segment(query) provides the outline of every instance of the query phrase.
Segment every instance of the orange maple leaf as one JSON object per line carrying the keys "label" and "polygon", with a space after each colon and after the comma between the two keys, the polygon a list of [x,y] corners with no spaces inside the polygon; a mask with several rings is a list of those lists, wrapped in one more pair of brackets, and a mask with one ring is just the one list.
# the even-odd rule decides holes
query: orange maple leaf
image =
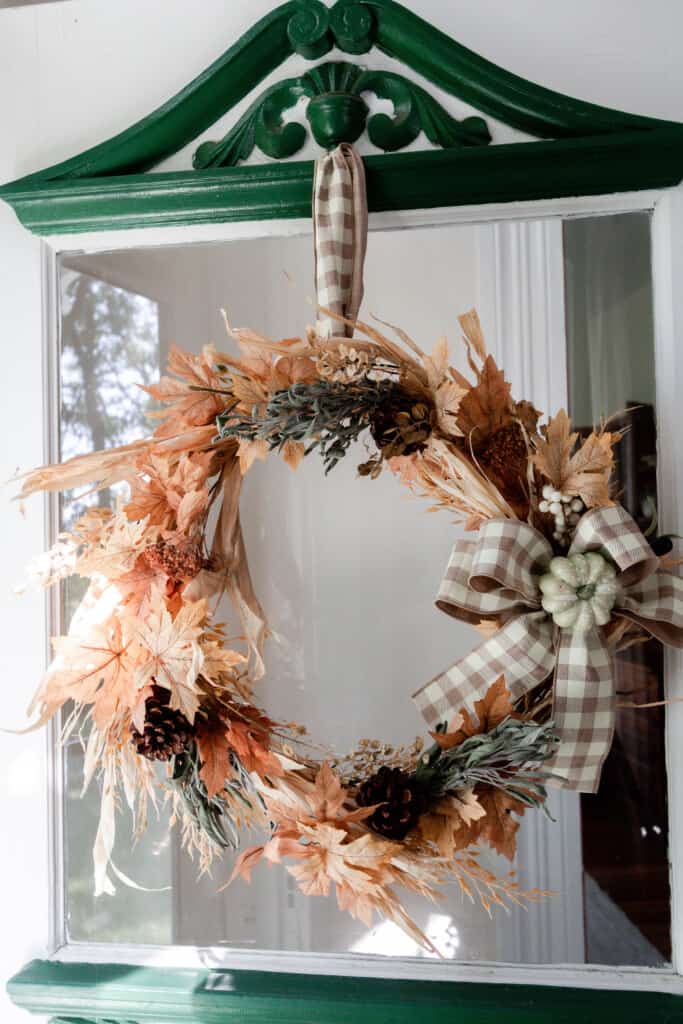
{"label": "orange maple leaf", "polygon": [[464,706],[451,722],[446,733],[429,733],[442,750],[447,750],[459,745],[466,739],[472,736],[491,731],[508,717],[515,717],[510,695],[505,685],[504,675],[501,675],[488,689],[484,697],[474,703],[476,721]]}
{"label": "orange maple leaf", "polygon": [[[155,460],[153,456],[148,464],[140,467],[141,471],[135,477],[131,484],[130,500],[123,508],[129,520],[135,521],[148,517],[149,524],[163,527],[169,527],[174,517],[174,511],[169,503],[167,485],[162,479],[155,466]],[[159,458],[158,462],[165,467],[166,463]]]}
{"label": "orange maple leaf", "polygon": [[120,620],[114,616],[102,623],[88,623],[82,632],[53,639],[58,664],[48,672],[38,699],[41,703],[55,710],[68,700],[93,705],[93,718],[98,728],[103,731],[117,712],[134,707],[139,687],[135,679],[134,665],[129,656],[129,641],[124,635]]}
{"label": "orange maple leaf", "polygon": [[333,772],[328,763],[324,762],[320,767],[316,776],[314,790],[307,798],[313,814],[319,821],[328,821],[337,819],[348,797],[347,792],[342,786],[338,776]]}
{"label": "orange maple leaf", "polygon": [[588,508],[604,506],[612,504],[609,492],[609,483],[614,461],[613,448],[622,435],[605,431],[593,432],[576,449],[579,433],[571,431],[571,423],[565,410],[560,410],[555,417],[551,418],[544,430],[544,436],[536,441],[536,451],[532,457],[532,463],[555,488],[565,493],[579,496]]}
{"label": "orange maple leaf", "polygon": [[170,690],[170,706],[183,712],[189,721],[193,722],[199,703],[200,695],[197,680],[204,663],[204,656],[200,643],[207,612],[207,602],[203,600],[194,602],[184,601],[174,617],[169,613],[163,592],[158,587],[151,587],[148,616],[136,624],[136,643],[140,659],[136,672],[137,683],[140,688],[154,679],[158,685]]}
{"label": "orange maple leaf", "polygon": [[223,790],[226,781],[233,773],[230,761],[230,748],[228,744],[226,724],[221,721],[212,720],[201,724],[197,731],[196,737],[202,766],[199,774],[206,787],[208,797],[211,798]]}
{"label": "orange maple leaf", "polygon": [[149,516],[149,523],[168,529],[173,526],[183,533],[188,533],[193,526],[201,524],[209,502],[207,480],[214,469],[212,452],[182,454],[172,473],[169,459],[153,455],[138,465],[139,472],[131,486],[131,497],[124,510],[129,520],[135,520]]}
{"label": "orange maple leaf", "polygon": [[176,378],[163,375],[158,384],[142,388],[148,393],[168,407],[151,415],[163,421],[155,432],[155,436],[161,438],[171,437],[185,428],[211,424],[225,408],[229,396],[213,393],[205,389],[212,388],[224,390],[224,385],[214,368],[217,357],[212,346],[205,346],[200,355],[185,352],[173,345],[170,351],[167,368]]}
{"label": "orange maple leaf", "polygon": [[226,885],[222,887],[220,891],[225,888],[236,878],[240,876],[247,882],[251,882],[251,874],[254,868],[259,862],[263,856],[265,847],[263,845],[247,847],[238,857],[236,861],[231,875]]}
{"label": "orange maple leaf", "polygon": [[456,851],[467,847],[473,841],[470,826],[484,817],[486,811],[481,805],[476,794],[470,789],[444,797],[427,812],[420,817],[419,828],[424,839],[434,844],[443,856],[450,859]]}
{"label": "orange maple leaf", "polygon": [[516,852],[516,836],[520,823],[513,817],[513,813],[521,817],[525,813],[526,805],[502,790],[491,786],[478,786],[476,791],[479,803],[485,812],[485,816],[472,823],[469,830],[470,842],[483,841],[509,860],[513,860]]}
{"label": "orange maple leaf", "polygon": [[254,772],[263,777],[280,777],[285,773],[279,759],[270,749],[270,727],[272,723],[255,709],[245,705],[239,708],[240,717],[230,716],[226,737],[228,744],[234,751],[247,771]]}

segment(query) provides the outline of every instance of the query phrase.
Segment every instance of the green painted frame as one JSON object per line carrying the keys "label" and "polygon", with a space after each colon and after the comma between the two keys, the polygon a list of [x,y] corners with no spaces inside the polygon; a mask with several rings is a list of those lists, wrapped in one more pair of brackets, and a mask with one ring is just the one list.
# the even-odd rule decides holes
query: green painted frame
{"label": "green painted frame", "polygon": [[[160,108],[118,135],[66,161],[0,187],[0,197],[10,203],[23,224],[36,234],[64,234],[100,230],[310,216],[312,162],[289,162],[237,167],[211,167],[184,172],[146,173],[202,134],[294,53],[313,61],[335,46],[344,53],[363,54],[375,47],[476,109],[543,141],[488,146],[464,142],[453,132],[439,141],[448,148],[417,153],[393,153],[367,158],[370,211],[413,209],[601,194],[673,186],[683,178],[683,124],[627,114],[567,97],[522,79],[479,57],[394,0],[340,0],[329,9],[318,0],[288,0],[255,24],[210,67]],[[376,125],[393,139],[405,133],[406,113],[396,110],[393,118],[375,117]],[[329,115],[334,139],[344,132],[339,94],[331,90]],[[438,106],[421,88],[404,80],[411,92]],[[232,164],[243,157],[239,145],[228,159]],[[207,153],[206,142],[195,158],[201,166]],[[384,84],[391,74],[377,72],[374,79]],[[304,130],[293,125],[290,137]],[[276,133],[284,134],[276,115]]]}
{"label": "green painted frame", "polygon": [[609,1024],[669,1024],[683,1020],[683,1002],[672,994],[520,985],[409,981],[368,978],[347,978],[330,976],[241,971],[175,969],[118,965],[71,964],[34,960],[9,982],[9,993],[16,1004],[34,1013],[58,1015],[53,1024],[143,1024],[224,1024],[233,1020],[243,1024],[306,1024],[411,1024],[418,1018],[422,1024],[546,1024],[575,1024],[579,1020]]}

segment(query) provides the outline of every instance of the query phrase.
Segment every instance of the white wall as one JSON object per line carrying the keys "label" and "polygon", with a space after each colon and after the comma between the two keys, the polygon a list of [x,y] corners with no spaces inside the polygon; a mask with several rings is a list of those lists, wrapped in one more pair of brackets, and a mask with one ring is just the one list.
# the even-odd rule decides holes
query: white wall
{"label": "white wall", "polygon": [[[237,4],[218,0],[167,0],[163,5],[147,0],[74,0],[0,11],[0,182],[69,156],[127,126],[185,84],[273,4],[268,0]],[[526,77],[579,97],[645,114],[683,120],[683,63],[680,59],[683,15],[681,0],[575,0],[571,5],[543,0],[440,0],[413,0],[415,10],[481,54]],[[21,739],[0,734],[0,880],[0,978],[5,978],[31,956],[40,954],[46,942],[46,912],[42,894],[31,880],[44,874],[47,815],[38,795],[44,775],[44,737],[40,734]],[[40,461],[42,444],[39,270],[36,241],[20,230],[10,210],[0,207],[0,334],[4,387],[0,410],[0,479]],[[10,592],[27,554],[42,545],[41,501],[33,500],[23,518],[16,506],[4,505],[0,535],[0,645],[3,687],[0,726],[18,726],[42,660],[43,607],[38,597],[23,598],[20,605]],[[2,1020],[10,1024],[25,1018],[2,1002]]]}

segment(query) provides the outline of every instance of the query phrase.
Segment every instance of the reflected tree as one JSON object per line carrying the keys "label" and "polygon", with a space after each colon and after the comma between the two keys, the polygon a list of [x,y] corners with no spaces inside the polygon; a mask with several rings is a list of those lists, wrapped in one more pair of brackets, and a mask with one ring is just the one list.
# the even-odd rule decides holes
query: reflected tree
{"label": "reflected tree", "polygon": [[[150,430],[147,416],[151,401],[137,385],[150,385],[159,375],[158,306],[153,300],[82,273],[67,270],[62,275],[61,404],[61,458],[68,458],[74,455],[130,442]],[[72,493],[66,497],[61,522],[65,528],[93,501],[108,506],[114,497],[108,488],[94,496],[74,498]]]}

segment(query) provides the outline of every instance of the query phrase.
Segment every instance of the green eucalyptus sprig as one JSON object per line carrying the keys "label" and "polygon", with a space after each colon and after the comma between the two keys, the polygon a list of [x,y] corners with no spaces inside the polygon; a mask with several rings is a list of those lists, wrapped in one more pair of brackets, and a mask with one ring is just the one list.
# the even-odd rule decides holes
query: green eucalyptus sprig
{"label": "green eucalyptus sprig", "polygon": [[409,407],[412,400],[396,382],[386,379],[376,380],[365,377],[348,384],[320,379],[311,382],[297,382],[290,387],[273,393],[264,407],[255,407],[249,416],[231,411],[218,417],[219,438],[223,439],[232,437],[250,440],[262,439],[267,441],[270,449],[280,451],[289,440],[306,444],[305,455],[318,449],[323,459],[326,474],[344,457],[350,447],[373,422],[382,408],[394,407],[402,401]]}
{"label": "green eucalyptus sprig", "polygon": [[[184,753],[175,756],[172,775],[169,780],[172,790],[179,796],[186,814],[200,832],[218,849],[237,849],[239,845],[239,834],[237,824],[232,820],[227,802],[218,794],[209,798],[205,785],[200,776],[201,763],[197,744],[193,742]],[[237,757],[231,751],[231,763],[236,775],[225,782],[224,788],[229,795],[248,808],[252,806],[247,793],[255,794],[248,774]]]}
{"label": "green eucalyptus sprig", "polygon": [[[508,717],[489,732],[471,736],[458,745],[444,750],[437,743],[424,753],[414,774],[415,782],[434,800],[448,793],[484,784],[500,789],[530,807],[537,808],[543,806],[547,795],[545,783],[550,776],[543,769],[543,765],[551,755],[557,742],[556,730],[553,721],[542,724]],[[446,724],[437,727],[437,732],[446,733]]]}

